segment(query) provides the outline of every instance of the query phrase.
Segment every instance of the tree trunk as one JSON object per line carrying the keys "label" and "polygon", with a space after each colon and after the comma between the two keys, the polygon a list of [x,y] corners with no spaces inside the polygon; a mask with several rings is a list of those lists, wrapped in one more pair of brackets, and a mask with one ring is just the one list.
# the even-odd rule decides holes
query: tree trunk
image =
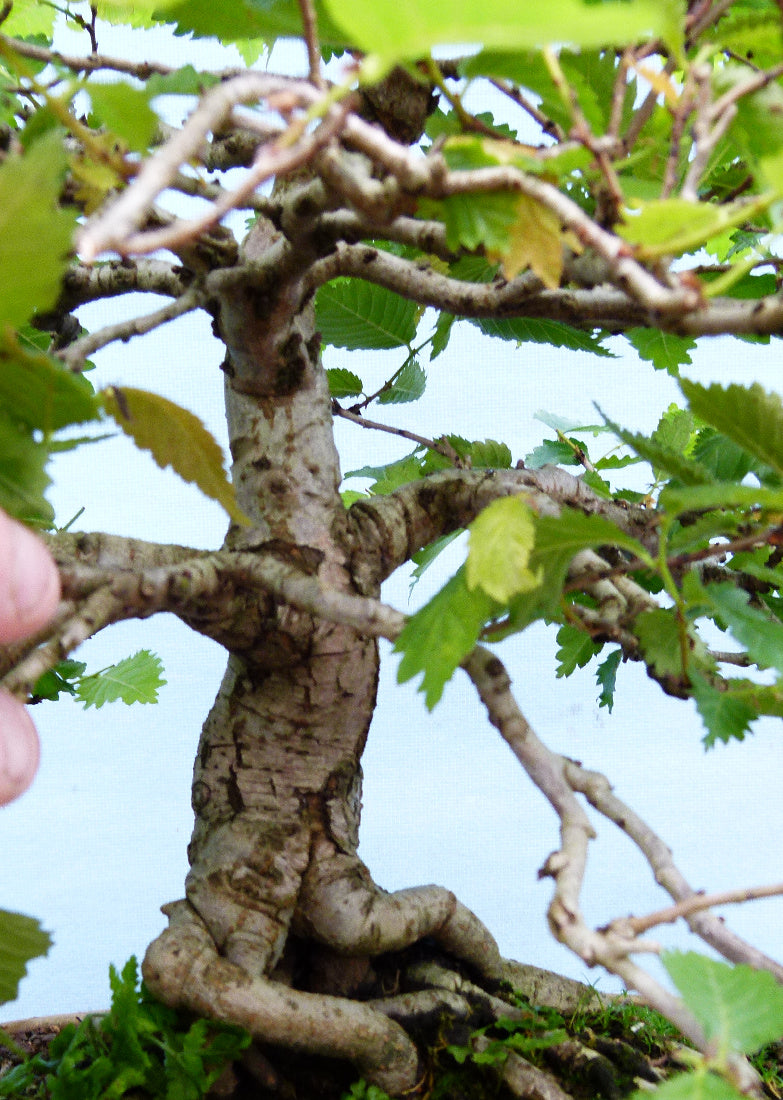
{"label": "tree trunk", "polygon": [[[418,1053],[400,1026],[381,1012],[345,997],[367,982],[368,966],[356,960],[403,949],[430,934],[484,977],[498,973],[499,955],[492,937],[449,891],[431,885],[389,895],[377,888],[357,854],[361,758],[376,697],[378,658],[375,640],[281,605],[248,608],[248,616],[264,616],[250,646],[230,652],[226,674],[202,734],[194,772],[193,807],[196,815],[185,901],[167,907],[172,926],[147,951],[145,981],[161,999],[241,1024],[266,1041],[352,1059],[366,1076],[394,1094],[411,1088],[417,1079]],[[333,438],[330,402],[311,301],[303,299],[299,278],[306,257],[288,258],[274,286],[242,288],[216,305],[216,324],[226,344],[226,402],[236,495],[254,526],[228,530],[227,548],[270,554],[315,574],[332,591],[378,596],[379,581],[352,541],[339,492],[340,470]],[[319,994],[286,988],[296,967],[292,947],[304,943],[326,948],[319,964],[309,961],[319,972]],[[270,222],[259,221],[248,239],[246,262],[281,242]],[[336,955],[343,963],[325,966]]]}

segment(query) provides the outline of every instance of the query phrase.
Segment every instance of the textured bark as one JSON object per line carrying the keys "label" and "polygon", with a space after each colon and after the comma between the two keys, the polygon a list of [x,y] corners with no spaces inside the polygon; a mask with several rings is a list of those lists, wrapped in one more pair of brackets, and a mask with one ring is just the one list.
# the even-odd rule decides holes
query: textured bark
{"label": "textured bark", "polygon": [[[366,1005],[289,988],[293,943],[311,942],[347,959],[401,950],[429,935],[484,977],[499,975],[499,955],[492,937],[449,891],[434,885],[388,895],[378,888],[356,853],[360,803],[360,761],[375,703],[378,666],[376,639],[263,597],[247,615],[261,617],[255,635],[232,647],[225,676],[201,736],[193,779],[194,826],[185,901],[167,908],[171,927],[148,951],[144,969],[146,983],[165,1001],[242,1024],[265,1041],[353,1059],[361,1072],[394,1095],[415,1085],[418,1060],[415,1048],[400,1025]],[[301,256],[281,268],[279,279],[229,294],[216,305],[216,325],[226,344],[226,404],[234,479],[241,508],[254,520],[252,528],[230,528],[225,547],[275,557],[313,575],[332,592],[377,596],[383,569],[377,554],[358,555],[339,494],[340,470],[333,438],[330,402],[311,305],[301,285]],[[282,242],[269,221],[258,222],[248,241],[245,257],[251,261]]]}

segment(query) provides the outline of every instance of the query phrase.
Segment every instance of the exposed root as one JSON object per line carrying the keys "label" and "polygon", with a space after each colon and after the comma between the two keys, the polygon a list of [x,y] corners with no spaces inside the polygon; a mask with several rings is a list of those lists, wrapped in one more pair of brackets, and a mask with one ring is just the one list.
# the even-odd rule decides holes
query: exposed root
{"label": "exposed root", "polygon": [[297,991],[263,978],[251,977],[234,964],[219,956],[207,928],[189,904],[183,900],[165,907],[171,925],[148,949],[141,971],[150,990],[165,1003],[243,1027],[261,1041],[312,1054],[352,1060],[360,1075],[396,1097],[415,1087],[418,1076],[418,1054],[415,1046],[398,1024],[357,1001]]}

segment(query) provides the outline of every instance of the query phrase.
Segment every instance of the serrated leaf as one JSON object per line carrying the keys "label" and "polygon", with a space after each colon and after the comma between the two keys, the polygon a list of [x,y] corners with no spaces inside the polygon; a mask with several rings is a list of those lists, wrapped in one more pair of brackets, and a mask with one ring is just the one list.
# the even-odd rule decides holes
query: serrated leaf
{"label": "serrated leaf", "polygon": [[68,370],[62,363],[40,351],[23,335],[7,331],[0,333],[0,407],[10,419],[48,434],[73,424],[82,423],[99,418],[99,404],[87,379]]}
{"label": "serrated leaf", "polygon": [[[209,0],[155,0],[155,18],[176,23],[178,34],[193,34],[199,37],[213,37],[225,42],[239,42],[260,38],[268,44],[281,37],[302,37],[301,12],[295,0],[232,0],[232,4],[216,4]],[[321,1],[316,0],[314,4],[321,43],[345,44],[345,34],[338,30]]]}
{"label": "serrated leaf", "polygon": [[149,450],[160,468],[171,466],[184,481],[195,483],[205,495],[218,502],[235,522],[247,524],[251,523],[237,504],[233,487],[224,470],[222,451],[212,435],[195,415],[160,395],[129,387],[107,387],[100,395],[104,407],[125,433],[131,437],[139,448]]}
{"label": "serrated leaf", "polygon": [[415,360],[410,360],[403,367],[388,390],[383,390],[378,399],[380,404],[399,404],[412,402],[419,399],[424,393],[426,386],[426,373]]}
{"label": "serrated leaf", "polygon": [[148,650],[140,650],[133,656],[122,660],[98,673],[81,678],[77,687],[77,697],[85,704],[85,709],[94,706],[100,709],[105,703],[120,700],[126,704],[157,702],[157,690],[167,682],[162,677],[162,661]]}
{"label": "serrated leaf", "polygon": [[683,674],[681,627],[675,612],[671,609],[656,609],[639,614],[634,621],[634,631],[639,641],[641,651],[647,664],[651,666],[659,676],[680,678]]}
{"label": "serrated leaf", "polygon": [[36,312],[51,307],[57,298],[63,274],[67,266],[76,220],[75,212],[61,208],[58,203],[67,160],[61,135],[51,130],[31,143],[24,153],[8,153],[0,167],[0,330],[4,324],[19,328]]}
{"label": "serrated leaf", "polygon": [[517,218],[517,194],[510,192],[453,193],[442,200],[420,200],[419,209],[420,216],[443,220],[446,230],[446,240],[450,249],[457,251],[462,247],[472,251],[482,246],[490,252],[504,254],[508,246],[509,236]]}
{"label": "serrated leaf", "polygon": [[596,682],[601,689],[598,699],[598,707],[606,707],[611,714],[613,707],[617,671],[622,659],[622,650],[618,649],[611,652],[598,666],[596,670]]}
{"label": "serrated leaf", "polygon": [[42,929],[39,920],[18,913],[0,910],[0,1004],[15,1000],[17,996],[19,983],[27,972],[27,963],[32,959],[47,954],[52,942],[50,935]]}
{"label": "serrated leaf", "polygon": [[684,1000],[701,1024],[708,1039],[716,1040],[722,1053],[733,1051],[749,1054],[768,1042],[779,1039],[783,1033],[783,988],[768,971],[753,969],[746,965],[731,965],[691,952],[663,952],[661,960]]}
{"label": "serrated leaf", "polygon": [[690,352],[696,348],[696,341],[689,337],[684,337],[652,328],[635,328],[626,331],[625,335],[629,342],[636,350],[641,359],[652,362],[656,370],[665,370],[676,377],[682,365],[691,365]]}
{"label": "serrated leaf", "polygon": [[783,673],[783,624],[749,604],[750,594],[730,584],[710,584],[703,589],[713,609],[726,624],[733,637],[740,643],[754,662],[761,668],[772,667]]}
{"label": "serrated leaf", "polygon": [[634,0],[624,3],[587,4],[576,0],[548,0],[547,4],[520,4],[512,0],[495,0],[490,6],[483,0],[463,0],[458,4],[444,0],[429,0],[425,6],[416,0],[324,0],[334,19],[363,50],[386,59],[418,59],[433,46],[480,42],[489,47],[519,49],[566,42],[582,47],[620,45],[642,38],[660,36],[671,41],[681,35],[679,5],[651,0]]}
{"label": "serrated leaf", "polygon": [[534,519],[529,506],[521,497],[504,497],[494,501],[485,508],[470,525],[469,551],[466,563],[466,583],[470,592],[479,587],[498,604],[506,604],[513,596],[539,587],[543,576],[543,569],[531,570],[529,564],[535,536]]}
{"label": "serrated leaf", "polygon": [[510,603],[510,631],[519,631],[537,619],[556,617],[562,588],[571,560],[582,549],[604,545],[618,545],[628,550],[635,556],[645,556],[645,551],[638,542],[602,517],[594,515],[590,516],[564,506],[558,516],[535,516],[535,542],[530,561],[531,571],[543,570],[542,582],[539,587],[513,597]]}
{"label": "serrated leaf", "polygon": [[488,259],[499,261],[505,278],[509,280],[528,268],[550,289],[559,287],[563,266],[563,247],[561,226],[557,217],[540,203],[526,195],[518,195],[516,201],[516,218],[507,234],[503,247],[487,249]]}
{"label": "serrated leaf", "polygon": [[706,387],[682,377],[678,383],[694,414],[735,442],[746,451],[760,459],[779,474],[783,474],[783,403],[777,394],[767,393],[757,382],[749,387],[733,384],[724,387],[717,383]]}
{"label": "serrated leaf", "polygon": [[519,343],[531,342],[548,344],[552,346],[587,352],[603,357],[615,357],[613,353],[602,345],[601,339],[588,332],[557,321],[531,318],[469,318],[470,322],[480,329],[486,335]]}
{"label": "serrated leaf", "polygon": [[606,425],[615,435],[645,461],[651,465],[654,471],[663,471],[688,486],[709,484],[713,480],[709,472],[696,461],[688,457],[680,451],[669,446],[654,437],[648,437],[628,431],[608,418],[604,417]]}
{"label": "serrated leaf", "polygon": [[480,587],[470,591],[467,586],[464,566],[428,603],[409,619],[395,643],[394,651],[402,654],[397,679],[401,683],[423,673],[419,689],[425,693],[425,704],[431,711],[441,698],[446,683],[460,664],[476,644],[481,628],[499,610],[497,605]]}
{"label": "serrated leaf", "polygon": [[506,444],[490,439],[472,441],[468,452],[473,468],[510,469],[512,464],[512,457],[511,452]]}
{"label": "serrated leaf", "polygon": [[558,663],[555,674],[558,678],[570,676],[578,668],[584,667],[602,648],[602,643],[595,643],[586,632],[566,622],[558,631],[556,636],[559,646],[556,655]]}
{"label": "serrated leaf", "polygon": [[325,343],[350,350],[378,350],[409,346],[415,337],[419,308],[415,302],[407,300],[387,289],[358,279],[339,278],[321,287],[317,293],[315,302],[316,322]]}
{"label": "serrated leaf", "polygon": [[746,734],[750,732],[750,725],[758,716],[758,711],[748,701],[729,691],[721,691],[714,687],[703,677],[690,673],[691,693],[706,731],[703,741],[707,749],[713,747],[718,740],[727,743],[732,740],[743,741]]}
{"label": "serrated leaf", "polygon": [[363,390],[363,382],[355,373],[343,368],[333,368],[326,371],[330,395],[337,399],[362,395]]}

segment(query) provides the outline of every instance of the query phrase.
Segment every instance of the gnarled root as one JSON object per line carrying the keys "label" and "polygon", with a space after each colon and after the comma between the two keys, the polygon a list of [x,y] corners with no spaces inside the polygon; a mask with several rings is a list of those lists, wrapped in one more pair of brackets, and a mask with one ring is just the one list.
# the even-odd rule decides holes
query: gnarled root
{"label": "gnarled root", "polygon": [[297,991],[264,978],[250,977],[239,967],[218,955],[209,932],[187,901],[179,901],[164,907],[171,925],[148,949],[142,967],[144,979],[153,994],[166,1004],[187,1008],[198,1014],[243,1026],[259,1040],[314,1054],[342,1058],[352,1061],[361,1075],[393,1096],[411,1090],[417,1081],[418,1059],[416,1048],[399,1025],[365,1005],[352,1000]]}

